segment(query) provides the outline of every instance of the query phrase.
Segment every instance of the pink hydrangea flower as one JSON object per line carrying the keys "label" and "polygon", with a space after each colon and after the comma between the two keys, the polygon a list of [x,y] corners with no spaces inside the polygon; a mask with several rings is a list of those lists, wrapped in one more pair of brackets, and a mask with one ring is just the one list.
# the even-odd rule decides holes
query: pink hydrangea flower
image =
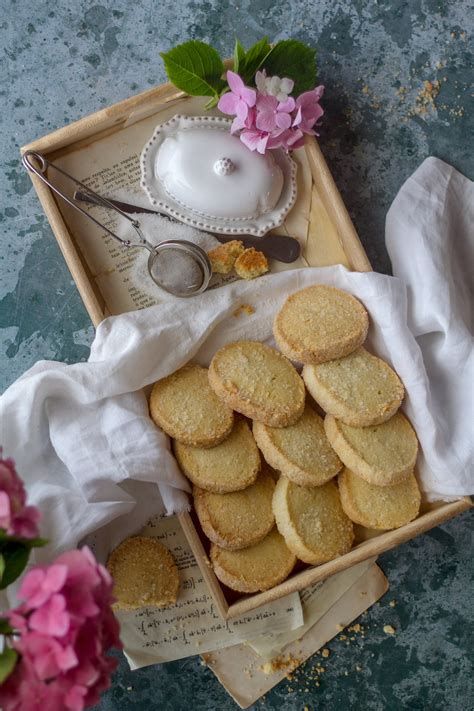
{"label": "pink hydrangea flower", "polygon": [[218,107],[223,113],[231,115],[236,115],[238,119],[242,122],[246,120],[250,108],[254,107],[256,103],[256,90],[246,87],[240,76],[232,71],[228,71],[226,77],[231,91],[222,95],[218,103]]}
{"label": "pink hydrangea flower", "polygon": [[38,538],[38,524],[41,516],[39,510],[33,506],[26,506],[26,492],[22,481],[16,472],[13,460],[2,458],[2,450],[0,447],[0,528],[9,535],[25,538]]}
{"label": "pink hydrangea flower", "polygon": [[0,706],[5,711],[79,711],[98,703],[101,692],[110,686],[110,677],[118,662],[105,654],[112,648],[121,648],[118,623],[111,610],[112,596],[112,580],[106,569],[98,563],[88,548],[62,554],[52,565],[33,568],[24,576],[18,595],[23,604],[7,614],[10,624],[17,631],[12,646],[20,655],[17,665],[0,689]]}
{"label": "pink hydrangea flower", "polygon": [[231,134],[238,133],[241,141],[251,150],[264,154],[266,150],[282,147],[286,150],[293,150],[303,146],[305,134],[317,135],[314,128],[324,112],[319,102],[325,88],[321,85],[311,91],[305,92],[295,99],[289,95],[294,88],[294,81],[288,78],[267,77],[265,70],[257,72],[255,79],[257,91],[247,88],[237,74],[228,71],[227,76],[231,91],[221,97],[218,106],[221,111],[235,117],[231,127]]}

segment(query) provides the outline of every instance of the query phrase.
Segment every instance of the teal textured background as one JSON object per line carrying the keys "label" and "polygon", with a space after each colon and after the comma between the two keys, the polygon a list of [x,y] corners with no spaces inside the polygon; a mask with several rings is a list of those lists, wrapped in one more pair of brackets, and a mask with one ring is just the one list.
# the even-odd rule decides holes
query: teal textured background
{"label": "teal textured background", "polygon": [[[5,388],[40,358],[72,362],[86,359],[94,331],[19,159],[20,146],[65,124],[165,80],[159,53],[190,37],[212,42],[224,54],[230,54],[236,34],[246,46],[267,33],[271,41],[294,36],[318,48],[319,81],[327,86],[320,143],[375,270],[391,271],[383,239],[385,214],[399,187],[427,155],[436,155],[473,177],[472,43],[472,4],[464,0],[411,0],[404,2],[329,0],[260,0],[236,2],[225,0],[179,0],[116,2],[3,0],[0,20],[1,167],[0,172],[2,244],[0,262],[0,388]],[[362,619],[367,634],[350,643],[335,639],[318,688],[312,671],[317,659],[310,660],[291,682],[284,682],[254,707],[274,710],[351,708],[370,711],[442,709],[448,711],[474,708],[472,622],[472,515],[466,514],[380,558],[391,584],[390,593]],[[207,709],[232,709],[236,706],[197,657],[183,661],[130,673],[123,659],[112,689],[104,695],[99,711]],[[395,637],[384,634],[383,625],[392,624],[397,630]]]}

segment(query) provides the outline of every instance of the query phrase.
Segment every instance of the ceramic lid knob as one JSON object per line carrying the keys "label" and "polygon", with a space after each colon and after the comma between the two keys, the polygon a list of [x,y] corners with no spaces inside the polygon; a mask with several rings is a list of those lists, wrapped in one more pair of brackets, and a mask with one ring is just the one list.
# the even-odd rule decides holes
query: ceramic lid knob
{"label": "ceramic lid knob", "polygon": [[214,170],[217,175],[225,176],[231,174],[235,169],[235,165],[231,159],[225,157],[216,161],[214,165]]}

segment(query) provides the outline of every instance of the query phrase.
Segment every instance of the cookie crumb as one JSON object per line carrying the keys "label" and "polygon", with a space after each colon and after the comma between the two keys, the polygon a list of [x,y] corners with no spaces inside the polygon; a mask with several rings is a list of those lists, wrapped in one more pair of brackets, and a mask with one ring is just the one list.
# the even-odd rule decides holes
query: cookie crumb
{"label": "cookie crumb", "polygon": [[394,627],[391,625],[384,625],[383,630],[386,634],[394,635],[396,631]]}
{"label": "cookie crumb", "polygon": [[253,315],[251,314],[255,313],[255,308],[249,304],[242,304],[233,313],[234,317],[238,317],[242,314]]}
{"label": "cookie crumb", "polygon": [[321,653],[323,658],[327,658],[326,659],[330,656],[330,650],[328,648],[324,648]]}
{"label": "cookie crumb", "polygon": [[389,602],[389,606],[393,608],[396,606],[397,602],[396,600],[392,600]]}

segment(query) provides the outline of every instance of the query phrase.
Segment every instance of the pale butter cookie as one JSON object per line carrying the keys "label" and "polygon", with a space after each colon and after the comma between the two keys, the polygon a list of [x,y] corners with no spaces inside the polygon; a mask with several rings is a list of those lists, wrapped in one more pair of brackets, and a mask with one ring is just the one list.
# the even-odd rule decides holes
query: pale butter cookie
{"label": "pale butter cookie", "polygon": [[107,562],[107,567],[114,581],[113,593],[116,599],[113,608],[119,610],[131,610],[146,606],[166,607],[175,603],[178,595],[179,583],[178,571],[171,553],[156,539],[143,536],[134,536],[126,539],[111,553]]}
{"label": "pale butter cookie", "polygon": [[184,474],[197,486],[208,491],[222,494],[242,490],[254,483],[260,470],[261,460],[258,449],[249,427],[245,420],[240,418],[235,421],[234,426],[230,434],[224,441],[212,448],[205,448],[193,447],[174,441],[173,446],[175,455]]}
{"label": "pale butter cookie", "polygon": [[327,285],[316,285],[297,292],[289,296],[276,316],[274,324],[274,335],[278,346],[287,357],[300,362],[317,364],[336,358],[346,356],[360,346],[365,340],[369,325],[367,312],[358,300],[345,291]]}
{"label": "pale butter cookie", "polygon": [[207,369],[194,364],[189,364],[167,377],[155,383],[152,390],[150,400],[150,415],[154,422],[167,434],[182,443],[199,447],[212,447],[220,443],[231,431],[234,419],[232,410],[220,400],[209,386]]}
{"label": "pale butter cookie", "polygon": [[283,428],[274,428],[255,421],[253,425],[253,433],[258,446],[268,464],[289,479],[300,485],[309,487],[322,485],[338,474],[342,467],[342,463],[330,445],[325,433],[323,419],[307,404],[304,411],[297,423]]}
{"label": "pale butter cookie", "polygon": [[413,473],[399,483],[391,486],[380,487],[369,483],[345,467],[338,480],[342,507],[349,518],[354,522],[370,529],[388,530],[401,527],[417,517],[420,509],[421,497],[417,482]]}
{"label": "pale butter cookie", "polygon": [[349,425],[360,427],[378,424],[390,419],[400,407],[404,394],[404,387],[396,373],[387,363],[360,347],[347,356],[316,365],[304,365],[302,375],[307,388],[312,396],[325,411]]}
{"label": "pale butter cookie", "polygon": [[194,486],[194,507],[202,528],[207,537],[214,543],[228,550],[236,550],[256,544],[264,538],[274,526],[275,522],[272,507],[272,500],[275,484],[270,473],[263,471],[259,476],[254,484],[241,491],[224,494],[211,493]]}
{"label": "pale butter cookie", "polygon": [[299,559],[309,564],[318,565],[344,554],[350,550],[354,539],[353,524],[343,511],[337,487],[332,481],[315,488],[301,487],[282,476],[277,483],[273,499],[273,508],[278,529],[283,536],[287,545]]}
{"label": "pale butter cookie", "polygon": [[226,550],[212,543],[210,555],[215,574],[225,585],[234,590],[245,593],[253,593],[270,589],[287,578],[294,566],[296,558],[286,545],[284,539],[275,527],[264,539],[255,545],[239,550],[232,551]]}
{"label": "pale butter cookie", "polygon": [[305,399],[305,390],[303,381],[292,364],[276,350],[264,344],[254,341],[240,341],[226,345],[218,350],[211,362],[209,370],[209,382],[215,392],[228,406],[252,419],[259,421],[274,427],[284,427],[295,423],[303,412]]}
{"label": "pale butter cookie", "polygon": [[354,427],[345,424],[331,415],[326,415],[324,424],[327,436],[332,446],[346,467],[368,482],[377,486],[390,486],[401,481],[413,472],[417,456],[418,446],[416,435],[411,425],[401,412],[397,412],[391,419],[378,425],[366,427]]}

